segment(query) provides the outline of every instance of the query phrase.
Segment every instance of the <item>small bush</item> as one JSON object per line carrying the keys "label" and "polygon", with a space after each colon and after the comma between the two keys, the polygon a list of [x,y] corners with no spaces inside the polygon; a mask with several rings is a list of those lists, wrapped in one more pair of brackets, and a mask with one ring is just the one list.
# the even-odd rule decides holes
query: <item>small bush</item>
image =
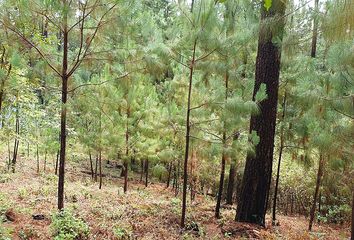
{"label": "small bush", "polygon": [[13,239],[11,237],[12,229],[7,228],[3,226],[1,220],[0,223],[0,240],[9,240]]}
{"label": "small bush", "polygon": [[82,220],[77,218],[68,210],[64,210],[59,212],[52,215],[52,219],[51,228],[53,232],[54,239],[57,240],[78,240],[87,239],[87,238],[89,234],[89,228],[87,224]]}
{"label": "small bush", "polygon": [[114,236],[118,239],[121,240],[128,240],[133,239],[132,232],[131,228],[129,227],[127,227],[115,226],[113,229]]}

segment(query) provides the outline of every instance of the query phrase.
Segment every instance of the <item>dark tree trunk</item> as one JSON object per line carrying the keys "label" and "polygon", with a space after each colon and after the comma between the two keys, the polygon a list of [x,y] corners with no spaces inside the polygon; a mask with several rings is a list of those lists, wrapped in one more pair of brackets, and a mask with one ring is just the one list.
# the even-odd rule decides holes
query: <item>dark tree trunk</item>
{"label": "dark tree trunk", "polygon": [[[321,214],[321,201],[322,195],[321,197],[321,192],[319,192],[318,205],[318,212],[320,216]],[[320,223],[320,218],[318,218],[318,223]]]}
{"label": "dark tree trunk", "polygon": [[37,174],[39,174],[40,170],[40,162],[39,155],[39,151],[38,142],[36,145],[36,152],[37,166]]}
{"label": "dark tree trunk", "polygon": [[46,171],[47,157],[47,152],[45,152],[44,161],[44,166],[43,169],[45,173]]}
{"label": "dark tree trunk", "polygon": [[189,77],[188,94],[187,106],[186,123],[185,147],[184,161],[183,172],[183,181],[182,206],[181,223],[181,227],[184,228],[185,226],[186,209],[187,199],[187,194],[188,172],[188,161],[189,153],[190,131],[190,122],[191,102],[192,86],[193,80],[193,76],[195,60],[196,53],[197,41],[195,40],[193,47],[193,51]]}
{"label": "dark tree trunk", "polygon": [[352,212],[351,227],[351,240],[354,240],[354,190],[352,187]]}
{"label": "dark tree trunk", "polygon": [[61,115],[60,120],[61,118],[60,131],[60,148],[59,169],[58,192],[58,209],[61,210],[64,208],[64,188],[65,168],[66,146],[66,132],[67,108],[66,108],[68,89],[68,82],[69,78],[68,73],[68,34],[67,13],[64,13],[63,22],[63,54],[62,69],[62,73],[61,77],[62,83]]}
{"label": "dark tree trunk", "polygon": [[233,192],[235,187],[234,185],[235,181],[236,169],[236,164],[232,161],[230,166],[229,175],[229,179],[228,183],[227,192],[226,203],[232,205],[233,203]]}
{"label": "dark tree trunk", "polygon": [[315,14],[314,12],[313,27],[312,39],[311,50],[311,57],[314,58],[316,57],[317,42],[318,28],[318,22],[319,4],[319,0],[314,0],[315,2],[315,9],[314,7]]}
{"label": "dark tree trunk", "polygon": [[128,192],[127,191],[128,183],[128,162],[124,162],[124,193]]}
{"label": "dark tree trunk", "polygon": [[[285,5],[282,0],[274,0],[271,7],[268,12],[262,4],[261,17],[261,23],[259,35],[257,59],[256,64],[256,77],[253,95],[253,101],[262,83],[266,85],[267,98],[259,103],[260,114],[251,117],[250,126],[250,132],[255,131],[259,137],[260,140],[255,149],[255,155],[248,154],[242,183],[239,202],[237,208],[236,221],[255,223],[261,225],[265,225],[265,216],[272,172],[274,144],[278,94],[280,63],[280,50],[278,44],[276,46],[272,41],[274,37],[282,38],[282,32],[284,28],[284,19]],[[276,23],[277,27],[269,26],[269,19],[275,17],[277,20],[272,21],[272,25]]]}
{"label": "dark tree trunk", "polygon": [[19,146],[19,138],[18,138],[20,133],[19,118],[19,110],[17,107],[16,112],[16,116],[15,125],[16,133],[14,145],[14,148],[12,162],[12,171],[14,174],[15,170],[15,166],[17,161],[18,150]]}
{"label": "dark tree trunk", "polygon": [[100,149],[99,154],[99,189],[102,189],[102,153]]}
{"label": "dark tree trunk", "polygon": [[[277,170],[276,181],[275,185],[273,201],[272,216],[272,225],[275,225],[276,217],[276,212],[277,196],[279,184],[280,172],[282,156],[284,148],[284,141],[285,143],[284,136],[284,130],[283,126],[281,126],[280,133],[280,141],[279,154]],[[285,117],[286,105],[286,93],[285,93],[282,106],[282,114],[281,121],[284,121]]]}
{"label": "dark tree trunk", "polygon": [[[226,155],[225,150],[227,146],[226,143],[226,132],[225,121],[224,123],[223,130],[223,134],[222,139],[223,147],[221,163],[221,167],[219,185],[219,189],[217,198],[217,202],[215,212],[215,216],[216,218],[220,218],[220,209],[223,191],[224,183],[225,168],[226,162]],[[228,73],[226,73],[225,78],[225,104],[228,98],[228,84],[229,78]]]}
{"label": "dark tree trunk", "polygon": [[[222,155],[221,170],[219,184],[219,188],[218,192],[217,201],[215,212],[215,216],[216,218],[220,218],[220,209],[222,197],[224,181],[225,170],[226,158],[225,151],[224,149]],[[223,142],[226,138],[224,133]]]}
{"label": "dark tree trunk", "polygon": [[90,168],[92,181],[94,179],[94,175],[93,162],[92,155],[90,151],[89,150],[89,154]]}
{"label": "dark tree trunk", "polygon": [[141,164],[140,180],[140,182],[143,182],[144,168],[144,161],[142,160],[140,160]]}
{"label": "dark tree trunk", "polygon": [[166,188],[169,188],[170,184],[171,175],[172,169],[173,164],[171,162],[169,165],[168,176],[166,186]]}
{"label": "dark tree trunk", "polygon": [[149,161],[147,158],[145,161],[145,187],[149,186],[148,185],[148,181],[149,169]]}
{"label": "dark tree trunk", "polygon": [[321,184],[321,179],[323,175],[324,162],[324,158],[322,154],[320,156],[318,169],[317,176],[316,185],[315,189],[314,196],[310,213],[309,227],[308,230],[311,231],[312,231],[313,222],[315,217],[316,207],[317,200],[320,186]]}
{"label": "dark tree trunk", "polygon": [[98,180],[98,171],[99,159],[98,155],[96,155],[95,168],[95,174],[94,179],[95,177],[95,182],[99,181]]}
{"label": "dark tree trunk", "polygon": [[55,167],[55,175],[58,175],[58,168],[59,162],[60,150],[58,150],[57,153]]}
{"label": "dark tree trunk", "polygon": [[[3,78],[0,85],[0,117],[1,115],[2,117],[1,113],[2,109],[2,105],[5,93],[5,83],[6,81],[9,77],[11,72],[12,66],[10,63],[8,70],[7,69],[7,73],[6,77]],[[1,60],[3,66],[4,63],[4,59]],[[5,54],[5,50],[4,48],[4,53],[2,54]],[[1,121],[2,120],[4,119],[1,117]]]}

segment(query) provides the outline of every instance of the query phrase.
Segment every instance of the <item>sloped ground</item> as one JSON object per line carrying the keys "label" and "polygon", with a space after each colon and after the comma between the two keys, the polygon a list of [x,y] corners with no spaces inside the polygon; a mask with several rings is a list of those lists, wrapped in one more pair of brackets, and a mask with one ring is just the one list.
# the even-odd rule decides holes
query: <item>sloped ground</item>
{"label": "sloped ground", "polygon": [[[91,181],[89,175],[81,173],[81,169],[68,166],[65,198],[66,208],[70,209],[90,226],[90,239],[115,239],[114,230],[118,229],[124,232],[126,239],[164,239],[249,239],[349,239],[349,228],[324,226],[315,226],[313,234],[307,232],[307,221],[303,218],[279,216],[281,225],[275,228],[269,227],[265,229],[248,224],[237,223],[233,221],[235,212],[234,208],[223,209],[223,220],[214,220],[214,200],[199,196],[193,204],[188,204],[188,231],[181,231],[178,224],[180,219],[180,206],[181,202],[179,198],[175,198],[174,193],[162,184],[151,184],[146,188],[139,181],[130,180],[129,185],[129,192],[124,194],[122,188],[122,180],[115,178],[105,178],[103,188],[99,191],[98,184]],[[16,174],[0,173],[0,211],[6,212],[7,217],[13,220],[3,223],[3,227],[10,231],[13,239],[52,239],[52,231],[50,227],[50,219],[51,213],[55,212],[56,204],[56,196],[57,178],[53,173],[53,169],[49,164],[47,173],[36,174],[35,163],[22,159],[25,164],[19,165]],[[44,214],[45,220],[33,220],[32,215]],[[105,169],[104,171],[119,171]],[[113,175],[119,175],[118,172]]]}

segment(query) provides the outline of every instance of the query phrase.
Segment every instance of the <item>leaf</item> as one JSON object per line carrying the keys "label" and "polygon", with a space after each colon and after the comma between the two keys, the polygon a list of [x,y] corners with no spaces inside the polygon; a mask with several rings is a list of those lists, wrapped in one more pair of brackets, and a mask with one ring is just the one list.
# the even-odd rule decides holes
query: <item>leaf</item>
{"label": "leaf", "polygon": [[266,99],[267,99],[266,87],[267,86],[263,83],[262,82],[256,94],[255,98],[256,102],[260,102]]}
{"label": "leaf", "polygon": [[267,11],[269,11],[270,7],[271,9],[272,4],[272,0],[264,0],[264,6]]}

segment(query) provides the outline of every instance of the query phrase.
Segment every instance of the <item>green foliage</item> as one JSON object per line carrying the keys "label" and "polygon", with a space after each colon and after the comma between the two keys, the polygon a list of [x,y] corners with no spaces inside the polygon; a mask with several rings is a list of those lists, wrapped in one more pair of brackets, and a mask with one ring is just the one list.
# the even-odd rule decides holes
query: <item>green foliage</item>
{"label": "green foliage", "polygon": [[123,227],[116,225],[118,226],[114,226],[113,231],[115,237],[119,240],[128,240],[133,239],[133,233],[131,228],[127,227]]}
{"label": "green foliage", "polygon": [[54,239],[59,240],[72,240],[87,239],[89,232],[89,226],[82,220],[74,216],[72,212],[68,209],[52,214],[51,221],[52,219],[51,225],[50,225],[53,233]]}

